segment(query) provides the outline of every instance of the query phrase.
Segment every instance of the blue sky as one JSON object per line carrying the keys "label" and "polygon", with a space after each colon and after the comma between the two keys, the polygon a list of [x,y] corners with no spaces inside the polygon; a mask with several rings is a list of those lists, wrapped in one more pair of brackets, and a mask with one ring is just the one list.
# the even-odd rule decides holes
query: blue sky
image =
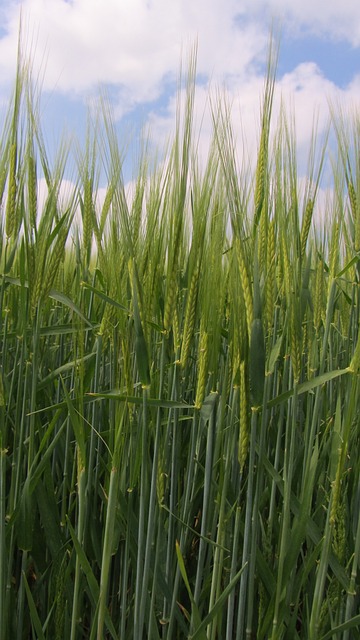
{"label": "blue sky", "polygon": [[[199,150],[205,155],[211,134],[211,118],[205,107],[209,94],[218,87],[225,87],[233,109],[235,126],[245,133],[249,149],[256,148],[261,97],[271,23],[281,27],[281,41],[277,80],[274,119],[282,101],[295,116],[299,154],[304,153],[310,144],[313,118],[317,114],[319,136],[325,130],[329,116],[329,103],[342,105],[344,111],[360,104],[360,2],[356,0],[210,0],[22,0],[0,0],[0,102],[5,103],[14,77],[20,8],[22,12],[24,48],[32,59],[34,74],[42,78],[42,107],[41,120],[49,149],[55,148],[65,130],[82,138],[85,128],[87,107],[96,99],[100,85],[107,86],[121,140],[131,133],[135,142],[139,139],[141,127],[150,124],[153,142],[163,144],[174,128],[176,104],[175,93],[181,58],[185,59],[192,43],[197,39],[199,84],[196,100],[198,120],[203,119]],[[126,164],[127,179],[131,179],[132,152]]]}

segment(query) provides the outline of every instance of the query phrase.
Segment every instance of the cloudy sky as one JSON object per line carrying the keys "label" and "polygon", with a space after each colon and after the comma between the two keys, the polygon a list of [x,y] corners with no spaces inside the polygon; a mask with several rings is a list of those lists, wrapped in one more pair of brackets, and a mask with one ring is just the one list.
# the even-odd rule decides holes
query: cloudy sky
{"label": "cloudy sky", "polygon": [[205,113],[208,95],[220,88],[225,89],[232,105],[234,121],[246,136],[251,149],[258,133],[260,105],[271,25],[282,32],[277,77],[275,112],[283,101],[295,115],[299,153],[308,147],[311,138],[314,113],[318,120],[318,135],[325,130],[329,117],[329,104],[341,104],[344,111],[360,104],[360,1],[356,0],[25,0],[0,0],[0,101],[4,104],[14,79],[20,8],[22,17],[24,47],[31,55],[35,78],[40,76],[42,85],[42,122],[49,146],[56,144],[64,130],[75,131],[81,138],[85,126],[87,109],[104,85],[111,100],[120,134],[126,131],[136,140],[142,127],[150,122],[152,138],[162,143],[174,127],[176,106],[175,97],[181,59],[185,60],[192,45],[197,41],[198,51],[197,61],[198,83],[196,103],[198,116],[203,121],[200,147],[205,149],[210,133],[210,117]]}

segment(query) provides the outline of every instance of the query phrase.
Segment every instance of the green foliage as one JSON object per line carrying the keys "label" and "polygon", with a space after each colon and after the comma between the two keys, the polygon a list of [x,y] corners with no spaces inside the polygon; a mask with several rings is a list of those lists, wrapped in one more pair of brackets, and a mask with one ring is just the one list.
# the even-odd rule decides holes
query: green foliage
{"label": "green foliage", "polygon": [[[317,203],[326,142],[315,164],[315,137],[310,152],[308,184],[303,200],[299,188],[293,135],[283,116],[277,136],[270,136],[275,61],[270,60],[262,110],[259,152],[253,178],[236,164],[234,136],[225,99],[213,106],[214,134],[206,165],[200,172],[192,139],[196,54],[191,55],[184,107],[179,103],[175,137],[164,165],[151,174],[146,151],[141,161],[133,200],[128,199],[121,178],[121,155],[108,107],[103,105],[97,130],[90,134],[84,151],[77,149],[78,178],[66,203],[60,195],[68,150],[63,146],[52,169],[42,139],[30,82],[20,64],[13,101],[0,138],[0,196],[4,202],[0,254],[0,638],[31,638],[196,639],[294,639],[359,638],[360,481],[359,394],[359,170],[360,127],[356,116],[351,136],[341,120],[333,118],[339,143],[339,163],[334,174],[334,197],[317,222]],[[42,170],[49,188],[42,210],[35,189]],[[98,204],[98,177],[104,169],[108,180],[105,203]]]}

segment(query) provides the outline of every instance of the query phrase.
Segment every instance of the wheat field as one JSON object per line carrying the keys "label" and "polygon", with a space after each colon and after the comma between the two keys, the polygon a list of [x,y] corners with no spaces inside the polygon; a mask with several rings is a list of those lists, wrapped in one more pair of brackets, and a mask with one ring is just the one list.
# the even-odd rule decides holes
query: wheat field
{"label": "wheat field", "polygon": [[[213,138],[205,167],[199,167],[193,126],[197,55],[192,53],[184,80],[185,100],[179,99],[179,120],[165,160],[150,171],[147,152],[141,158],[131,199],[122,178],[123,159],[110,109],[103,103],[96,127],[89,127],[85,148],[76,150],[77,174],[65,198],[62,189],[70,151],[65,141],[51,163],[42,133],[36,92],[28,66],[19,61],[14,91],[0,139],[1,244],[0,251],[0,638],[21,640],[140,639],[244,640],[257,639],[319,640],[360,638],[360,461],[359,399],[360,119],[357,113],[349,120],[332,112],[330,125],[337,141],[333,173],[333,193],[316,219],[322,171],[328,143],[312,137],[306,190],[299,188],[295,139],[285,114],[274,120],[272,112],[276,65],[271,53],[263,92],[256,167],[241,167],[225,95],[212,103]],[[106,174],[106,197],[99,204],[99,174]],[[39,197],[39,178],[45,179],[47,194],[43,204]]]}

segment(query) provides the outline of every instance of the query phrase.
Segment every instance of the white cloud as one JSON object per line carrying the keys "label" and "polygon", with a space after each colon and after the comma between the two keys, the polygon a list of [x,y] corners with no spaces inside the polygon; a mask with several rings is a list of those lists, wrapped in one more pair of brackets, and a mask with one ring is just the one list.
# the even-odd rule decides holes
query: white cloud
{"label": "white cloud", "polygon": [[[170,9],[167,0],[102,0],[75,0],[69,3],[62,0],[22,0],[22,11],[24,29],[29,43],[34,42],[33,50],[36,54],[35,69],[46,59],[46,72],[44,80],[44,88],[80,93],[93,88],[100,82],[118,85],[122,88],[122,98],[129,104],[153,99],[160,95],[164,79],[176,77],[182,52],[197,40],[199,44],[198,73],[215,76],[241,74],[259,55],[263,55],[267,40],[266,30],[260,25],[249,24],[239,27],[234,19],[236,3],[232,0],[213,0],[210,11],[207,1],[173,0]],[[4,17],[7,35],[0,40],[0,71],[8,78],[13,72],[18,29],[19,3],[11,2]]]}
{"label": "white cloud", "polygon": [[294,0],[291,4],[286,0],[213,0],[210,6],[208,0],[172,0],[171,4],[166,0],[39,0],[8,1],[1,10],[0,16],[7,35],[0,39],[0,69],[3,78],[9,78],[13,71],[18,31],[19,10],[22,6],[24,30],[38,57],[37,64],[46,59],[45,88],[79,93],[92,88],[100,82],[117,84],[123,88],[122,96],[129,104],[155,98],[161,91],[164,78],[176,76],[182,48],[187,49],[197,38],[199,43],[198,72],[215,78],[241,76],[256,62],[263,59],[267,46],[269,26],[273,18],[296,35],[305,31],[334,38],[343,38],[354,45],[360,45],[360,3],[356,0]]}
{"label": "white cloud", "polygon": [[322,38],[337,40],[344,40],[356,47],[360,47],[360,3],[356,0],[291,0],[242,0],[241,4],[242,10],[242,15],[258,20],[278,23],[289,34],[297,37],[307,33]]}
{"label": "white cloud", "polygon": [[[198,130],[202,119],[199,155],[205,159],[212,133],[212,120],[208,104],[209,88],[225,87],[231,104],[233,121],[240,148],[243,136],[251,154],[256,152],[258,139],[264,63],[266,59],[271,19],[277,20],[284,30],[296,37],[309,32],[323,38],[345,39],[354,46],[360,46],[360,3],[355,0],[248,0],[170,0],[131,0],[22,0],[9,0],[0,7],[0,17],[5,35],[0,38],[0,78],[3,83],[14,80],[20,4],[22,8],[23,31],[27,49],[34,58],[34,73],[44,70],[43,89],[88,98],[96,93],[99,82],[112,86],[111,96],[115,97],[114,112],[119,119],[136,106],[167,96],[161,115],[154,111],[149,118],[152,138],[161,144],[173,132],[176,110],[176,97],[165,92],[169,86],[173,89],[178,73],[181,56],[185,59],[191,45],[198,41],[197,70],[201,81],[196,92],[196,121]],[[311,140],[313,119],[317,114],[319,135],[325,130],[329,117],[329,102],[344,104],[346,108],[360,99],[360,75],[353,78],[346,88],[339,89],[312,61],[297,66],[277,81],[274,106],[274,129],[282,101],[294,112],[299,153],[305,156]]]}
{"label": "white cloud", "polygon": [[22,7],[23,32],[36,74],[39,68],[45,70],[43,86],[46,90],[67,92],[80,96],[94,92],[100,83],[112,85],[118,95],[117,115],[121,116],[138,104],[152,101],[161,96],[166,82],[176,80],[181,57],[197,39],[198,43],[197,71],[202,77],[219,82],[226,80],[231,89],[242,83],[248,83],[249,79],[265,60],[272,17],[297,36],[305,31],[336,38],[345,38],[354,45],[360,45],[360,3],[356,0],[294,0],[291,4],[285,0],[212,0],[211,5],[205,0],[172,0],[170,7],[168,0],[30,0],[8,0],[0,10],[0,16],[6,34],[0,40],[0,78],[7,82],[14,77],[20,6]]}

